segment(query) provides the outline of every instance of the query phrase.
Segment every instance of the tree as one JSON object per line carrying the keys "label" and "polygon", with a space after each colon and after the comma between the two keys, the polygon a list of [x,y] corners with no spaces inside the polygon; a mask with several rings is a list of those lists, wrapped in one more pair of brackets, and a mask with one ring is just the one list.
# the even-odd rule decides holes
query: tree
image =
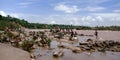
{"label": "tree", "polygon": [[2,20],[2,15],[0,15],[0,20]]}

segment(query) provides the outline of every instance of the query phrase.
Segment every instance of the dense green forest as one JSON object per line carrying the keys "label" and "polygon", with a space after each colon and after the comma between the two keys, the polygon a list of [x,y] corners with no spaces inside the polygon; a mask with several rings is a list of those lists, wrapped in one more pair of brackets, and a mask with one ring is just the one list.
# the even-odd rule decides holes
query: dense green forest
{"label": "dense green forest", "polygon": [[[12,17],[9,15],[5,17],[5,16],[0,15],[0,30],[4,30],[6,26],[7,27],[13,27],[13,26],[17,28],[18,27],[22,26],[26,28],[33,29],[51,29],[57,27],[61,28],[62,29],[72,29],[85,30],[91,30],[95,29],[102,30],[116,30],[120,31],[120,26],[99,26],[95,27],[85,26],[81,26],[69,25],[65,25],[51,24],[46,24],[34,23],[30,23],[23,19],[19,19],[19,18]],[[13,23],[14,21],[14,25]]]}

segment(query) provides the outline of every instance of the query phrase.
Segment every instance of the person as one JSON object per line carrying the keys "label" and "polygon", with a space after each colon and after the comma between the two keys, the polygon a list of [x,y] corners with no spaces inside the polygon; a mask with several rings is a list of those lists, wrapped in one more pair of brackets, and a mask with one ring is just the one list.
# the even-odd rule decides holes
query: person
{"label": "person", "polygon": [[97,28],[95,31],[95,36],[97,40],[98,38],[98,33]]}
{"label": "person", "polygon": [[69,40],[72,40],[73,36],[74,38],[74,33],[75,32],[71,31]]}
{"label": "person", "polygon": [[75,30],[74,36],[76,37],[77,36],[77,32]]}
{"label": "person", "polygon": [[73,37],[74,36],[74,32],[72,30],[71,32],[71,36]]}

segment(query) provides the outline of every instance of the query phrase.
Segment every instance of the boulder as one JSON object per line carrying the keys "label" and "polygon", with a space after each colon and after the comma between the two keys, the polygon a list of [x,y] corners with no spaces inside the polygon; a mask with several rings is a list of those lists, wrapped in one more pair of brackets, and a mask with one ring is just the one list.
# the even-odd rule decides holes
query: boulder
{"label": "boulder", "polygon": [[87,45],[89,43],[87,42],[80,42],[79,45]]}
{"label": "boulder", "polygon": [[59,44],[58,47],[65,48],[65,45]]}
{"label": "boulder", "polygon": [[64,52],[60,50],[61,51],[57,51],[53,52],[53,56],[55,57],[59,57],[63,56]]}

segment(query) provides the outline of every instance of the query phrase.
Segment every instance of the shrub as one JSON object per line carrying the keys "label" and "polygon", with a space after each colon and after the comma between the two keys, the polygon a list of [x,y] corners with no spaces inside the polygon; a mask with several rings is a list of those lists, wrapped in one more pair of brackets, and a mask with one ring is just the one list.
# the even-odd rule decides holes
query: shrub
{"label": "shrub", "polygon": [[22,49],[26,51],[31,52],[32,48],[33,44],[34,46],[34,41],[33,40],[31,41],[25,40],[24,42],[23,40],[22,46],[21,44]]}

